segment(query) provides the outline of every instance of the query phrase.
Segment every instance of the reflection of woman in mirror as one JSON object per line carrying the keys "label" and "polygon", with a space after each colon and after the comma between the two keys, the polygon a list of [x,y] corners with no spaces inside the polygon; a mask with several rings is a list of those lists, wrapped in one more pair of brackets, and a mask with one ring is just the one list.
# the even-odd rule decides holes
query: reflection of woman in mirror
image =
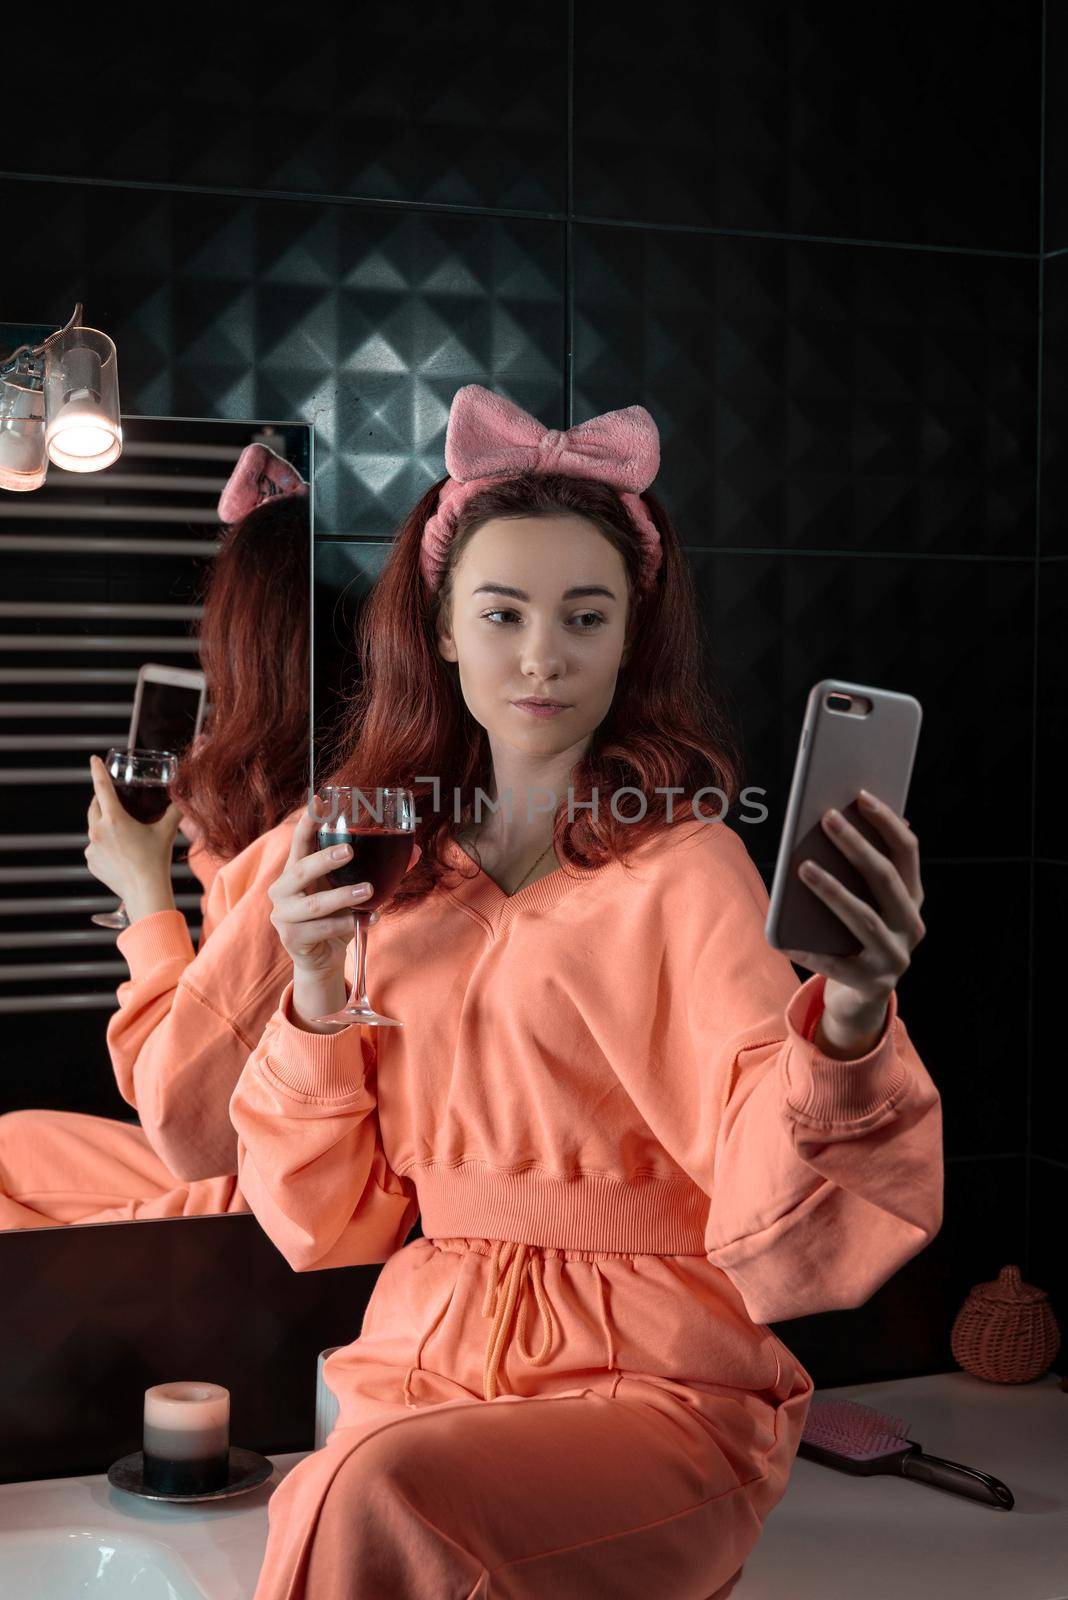
{"label": "reflection of woman in mirror", "polygon": [[[325,1379],[341,1406],[336,1427],[275,1489],[256,1600],[339,1600],[352,1595],[727,1596],[786,1484],[814,1385],[768,1322],[863,1302],[938,1231],[942,1188],[940,1098],[897,1013],[896,984],[921,933],[916,846],[901,818],[877,812],[894,868],[858,834],[841,843],[879,888],[882,917],[847,892],[828,898],[863,936],[859,958],[809,957],[806,982],[763,935],[769,895],[740,833],[718,819],[739,788],[735,753],[701,670],[700,621],[688,560],[660,502],[647,492],[660,459],[654,419],[637,405],[558,433],[479,385],[455,395],[444,448],[449,477],[425,493],[402,526],[363,617],[364,676],[344,784],[415,788],[420,852],[368,940],[369,995],[400,1027],[317,1023],[344,1000],[352,891],[321,886],[331,858],[317,849],[315,818],[302,815],[270,900],[293,974],[230,1099],[242,1191],[262,1226],[297,1272],[383,1261],[358,1337],[326,1360]],[[566,709],[536,718],[516,702],[551,696]],[[480,820],[477,789],[501,807]],[[404,1244],[417,1215],[425,1236]]]}
{"label": "reflection of woman in mirror", "polygon": [[[20,1228],[248,1210],[236,1182],[236,1138],[227,1113],[229,1094],[288,976],[288,960],[271,925],[266,890],[286,859],[292,826],[306,800],[308,779],[309,589],[310,536],[306,487],[293,468],[258,444],[244,450],[218,504],[226,535],[208,574],[198,641],[211,709],[198,745],[182,761],[169,813],[154,825],[139,824],[120,807],[102,763],[95,758],[86,860],[93,874],[126,899],[131,922],[116,941],[131,970],[106,1033],[119,1092],[138,1113],[140,1125],[71,1111],[23,1110],[0,1116],[0,1227]],[[171,851],[179,814],[194,844],[188,858],[204,889],[199,950],[194,951],[185,917],[174,906],[170,874]]]}

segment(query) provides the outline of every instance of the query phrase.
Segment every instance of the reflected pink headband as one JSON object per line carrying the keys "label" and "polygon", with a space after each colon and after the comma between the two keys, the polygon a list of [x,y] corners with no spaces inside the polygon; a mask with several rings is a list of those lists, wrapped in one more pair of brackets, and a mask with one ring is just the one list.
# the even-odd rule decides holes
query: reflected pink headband
{"label": "reflected pink headband", "polygon": [[307,494],[308,485],[294,466],[264,444],[254,442],[243,449],[219,498],[217,512],[219,519],[226,523],[236,523],[266,499],[290,493]]}
{"label": "reflected pink headband", "polygon": [[496,480],[524,471],[555,472],[604,482],[616,489],[641,539],[640,590],[651,590],[662,559],[661,539],[639,494],[653,482],[660,464],[659,433],[648,410],[637,404],[603,414],[566,430],[549,429],[515,403],[478,384],[469,384],[457,390],[450,409],[444,451],[448,479],[439,492],[436,510],[427,521],[422,538],[420,567],[430,589],[439,588],[460,510],[476,493]]}

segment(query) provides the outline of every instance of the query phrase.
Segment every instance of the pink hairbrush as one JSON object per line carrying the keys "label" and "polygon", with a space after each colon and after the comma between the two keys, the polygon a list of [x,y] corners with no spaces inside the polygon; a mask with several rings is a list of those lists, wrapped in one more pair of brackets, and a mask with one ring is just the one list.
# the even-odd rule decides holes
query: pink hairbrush
{"label": "pink hairbrush", "polygon": [[851,1400],[812,1399],[798,1454],[821,1464],[855,1475],[896,1474],[1008,1510],[1014,1506],[1014,1495],[1001,1480],[959,1463],[924,1453],[920,1446],[906,1437],[907,1423]]}

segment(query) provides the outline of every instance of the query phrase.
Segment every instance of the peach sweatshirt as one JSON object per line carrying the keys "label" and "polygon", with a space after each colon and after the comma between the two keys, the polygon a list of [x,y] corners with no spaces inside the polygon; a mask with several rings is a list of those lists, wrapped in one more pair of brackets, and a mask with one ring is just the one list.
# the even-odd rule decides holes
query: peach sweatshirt
{"label": "peach sweatshirt", "polygon": [[[941,1226],[943,1193],[941,1099],[890,997],[882,1035],[868,1055],[847,1063],[822,1056],[808,1040],[822,1008],[823,975],[800,982],[788,958],[765,942],[766,888],[740,834],[725,824],[685,819],[646,843],[624,865],[558,869],[509,897],[483,871],[405,912],[385,915],[369,934],[367,972],[372,1005],[405,1025],[314,1034],[291,1021],[292,982],[242,1071],[230,1101],[241,1191],[268,1235],[296,1271],[382,1262],[401,1247],[419,1213],[424,1236],[518,1241],[534,1247],[702,1257],[734,1284],[754,1324],[859,1306],[932,1239]],[[449,856],[470,874],[474,861],[454,843]]]}
{"label": "peach sweatshirt", "polygon": [[236,1138],[226,1106],[245,1061],[277,1005],[292,968],[269,917],[271,907],[266,890],[283,871],[299,809],[224,865],[193,846],[189,862],[206,889],[199,949],[194,951],[184,914],[166,909],[139,919],[118,935],[117,945],[130,967],[130,978],[117,988],[119,1008],[110,1019],[106,1037],[118,1088],[125,1101],[135,1108],[150,1147],[177,1178],[193,1180],[237,1174]]}
{"label": "peach sweatshirt", "polygon": [[200,905],[202,940],[204,919],[207,914],[207,901],[213,881],[226,861],[209,853],[198,841],[190,845],[187,852],[187,862],[199,882],[202,892]]}

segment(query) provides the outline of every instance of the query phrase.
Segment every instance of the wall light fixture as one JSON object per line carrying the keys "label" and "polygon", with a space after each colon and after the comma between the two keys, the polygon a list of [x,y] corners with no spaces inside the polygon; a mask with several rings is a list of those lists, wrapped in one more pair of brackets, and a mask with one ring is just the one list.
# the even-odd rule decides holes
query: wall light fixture
{"label": "wall light fixture", "polygon": [[68,472],[94,472],[109,466],[123,451],[115,344],[104,332],[81,325],[82,305],[79,301],[69,322],[35,345],[26,343],[0,358],[0,488],[21,491],[35,490],[45,482],[49,461]]}

